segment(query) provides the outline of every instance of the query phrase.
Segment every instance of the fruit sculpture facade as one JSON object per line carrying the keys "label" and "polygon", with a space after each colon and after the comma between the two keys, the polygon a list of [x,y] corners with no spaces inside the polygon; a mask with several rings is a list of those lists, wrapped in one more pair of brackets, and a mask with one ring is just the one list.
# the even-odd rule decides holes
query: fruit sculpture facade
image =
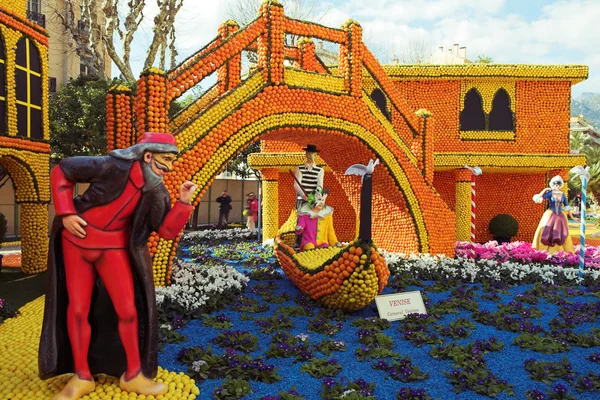
{"label": "fruit sculpture facade", "polygon": [[20,227],[23,273],[38,273],[45,270],[48,244],[48,205],[50,201],[50,187],[49,180],[50,158],[48,107],[48,45],[49,39],[45,29],[26,19],[26,0],[9,0],[0,2],[0,136],[0,163],[10,176],[15,190],[15,201],[20,207],[19,220],[14,223]]}
{"label": "fruit sculpture facade", "polygon": [[[274,238],[293,207],[289,167],[298,163],[285,164],[309,141],[327,150],[321,156],[326,165],[326,186],[331,187],[336,215],[335,230],[340,240],[350,242],[357,238],[360,183],[339,174],[351,164],[378,158],[385,167],[373,180],[373,233],[376,244],[385,250],[453,255],[455,240],[468,240],[470,231],[470,175],[464,172],[464,164],[481,166],[485,172],[478,180],[478,239],[485,240],[487,222],[499,212],[511,212],[520,223],[520,234],[532,236],[537,220],[533,214],[544,212],[541,206],[532,210],[529,193],[522,200],[498,202],[494,187],[502,186],[532,189],[540,187],[549,174],[566,174],[571,166],[584,164],[581,156],[568,154],[568,104],[571,85],[587,78],[586,66],[529,66],[507,65],[431,66],[381,66],[363,42],[361,24],[351,20],[338,29],[287,18],[279,1],[265,0],[255,21],[242,28],[230,21],[221,26],[218,37],[171,71],[146,70],[136,95],[117,90],[109,101],[114,118],[109,123],[110,143],[117,147],[131,143],[139,133],[164,127],[177,138],[180,154],[173,171],[164,180],[174,200],[179,185],[186,180],[194,181],[200,189],[193,201],[196,207],[218,174],[234,156],[253,141],[262,140],[262,154],[249,160],[252,167],[260,169],[263,177],[263,237]],[[507,99],[512,118],[512,130],[465,130],[460,127],[460,116],[473,89],[482,96],[482,114],[493,114],[497,96]],[[168,241],[152,236],[149,240],[156,286],[169,284],[171,267],[178,240]],[[219,83],[170,121],[167,117],[169,103],[216,71]],[[315,56],[311,39],[304,39],[295,47],[283,46],[285,34],[328,41],[340,46],[338,67],[326,67]],[[257,53],[257,68],[241,75],[241,54],[244,50]],[[384,114],[369,96],[377,88],[387,100]],[[137,120],[133,131],[129,128],[133,118]],[[293,61],[289,68],[283,60]]]}

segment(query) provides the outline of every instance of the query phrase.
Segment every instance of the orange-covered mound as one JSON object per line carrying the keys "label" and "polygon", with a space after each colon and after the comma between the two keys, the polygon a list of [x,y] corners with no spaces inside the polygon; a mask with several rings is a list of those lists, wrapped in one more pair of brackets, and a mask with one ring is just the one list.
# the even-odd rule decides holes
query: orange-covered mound
{"label": "orange-covered mound", "polygon": [[[284,271],[292,281],[301,291],[330,308],[351,311],[362,309],[372,302],[375,297],[382,292],[388,281],[390,274],[387,264],[372,242],[355,241],[344,248],[334,249],[330,248],[310,250],[296,253],[294,249],[285,243],[281,234],[276,237],[275,252],[278,260]],[[324,262],[321,253],[329,254]]]}

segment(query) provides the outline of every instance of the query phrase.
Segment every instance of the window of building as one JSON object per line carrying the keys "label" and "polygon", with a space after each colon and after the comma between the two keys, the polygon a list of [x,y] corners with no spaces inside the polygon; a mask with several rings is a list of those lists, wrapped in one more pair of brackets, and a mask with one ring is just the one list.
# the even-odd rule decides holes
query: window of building
{"label": "window of building", "polygon": [[5,49],[3,39],[0,34],[0,134],[6,134],[7,130],[6,125],[6,75],[6,60]]}
{"label": "window of building", "polygon": [[50,77],[49,80],[49,92],[51,93],[55,93],[57,90],[57,79],[54,77]]}
{"label": "window of building", "polygon": [[388,110],[387,99],[384,93],[378,88],[377,88],[372,91],[372,92],[370,96],[373,101],[385,117],[389,120],[391,120],[391,118],[390,114]]}
{"label": "window of building", "polygon": [[27,3],[27,11],[37,13],[41,13],[41,0],[28,0]]}
{"label": "window of building", "polygon": [[505,89],[501,88],[495,93],[492,103],[492,109],[489,115],[489,131],[514,131],[514,125],[513,114],[510,107],[510,99],[508,94]]}
{"label": "window of building", "polygon": [[493,81],[482,79],[461,81],[461,103],[462,109],[459,122],[459,137],[463,140],[485,140],[512,141],[516,140],[515,123],[515,110],[516,84],[515,80]]}
{"label": "window of building", "polygon": [[24,37],[17,42],[16,57],[16,68],[15,72],[16,88],[17,128],[17,135],[30,138],[43,139],[42,124],[42,96],[41,73],[41,63],[38,49],[32,41],[28,38]]}
{"label": "window of building", "polygon": [[460,131],[481,131],[485,130],[485,116],[482,99],[478,91],[474,87],[466,93],[464,101],[464,107],[460,114]]}

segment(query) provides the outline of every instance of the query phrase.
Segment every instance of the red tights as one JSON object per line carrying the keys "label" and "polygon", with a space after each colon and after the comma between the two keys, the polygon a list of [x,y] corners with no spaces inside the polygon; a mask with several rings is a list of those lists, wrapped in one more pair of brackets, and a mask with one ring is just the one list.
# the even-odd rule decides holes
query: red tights
{"label": "red tights", "polygon": [[92,292],[97,274],[101,277],[112,302],[118,317],[118,327],[120,338],[126,354],[127,362],[126,380],[133,378],[141,370],[138,339],[138,320],[134,297],[133,278],[127,250],[123,249],[98,250],[88,249],[83,249],[72,244],[69,240],[62,238],[63,252],[66,276],[66,283],[69,299],[67,314],[67,326],[73,354],[75,372],[83,379],[93,379],[88,364],[88,352],[91,334],[91,328],[88,321]]}

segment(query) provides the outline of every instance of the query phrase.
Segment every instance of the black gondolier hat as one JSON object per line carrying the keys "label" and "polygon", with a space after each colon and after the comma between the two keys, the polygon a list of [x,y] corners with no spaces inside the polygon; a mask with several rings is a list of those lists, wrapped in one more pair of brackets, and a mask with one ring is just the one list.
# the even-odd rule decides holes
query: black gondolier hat
{"label": "black gondolier hat", "polygon": [[306,152],[314,153],[318,153],[319,151],[316,146],[317,145],[312,144],[308,144],[307,147],[303,148]]}

